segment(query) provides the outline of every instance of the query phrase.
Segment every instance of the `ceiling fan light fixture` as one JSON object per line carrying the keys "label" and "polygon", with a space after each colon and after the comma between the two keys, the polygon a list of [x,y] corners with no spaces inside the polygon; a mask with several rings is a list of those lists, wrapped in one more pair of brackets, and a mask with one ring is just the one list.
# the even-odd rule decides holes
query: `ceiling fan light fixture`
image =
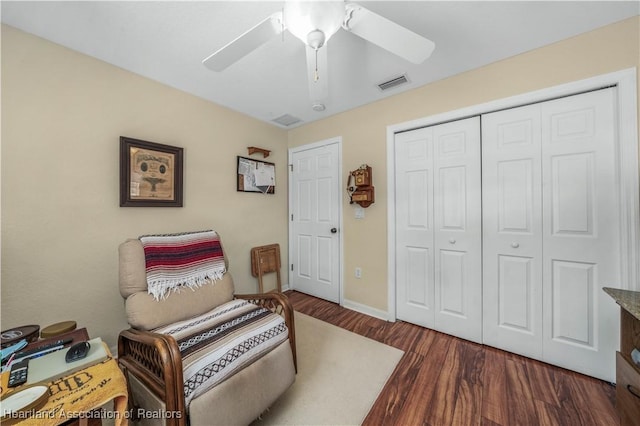
{"label": "ceiling fan light fixture", "polygon": [[323,46],[326,40],[325,34],[320,30],[314,30],[309,32],[307,36],[307,40],[306,44],[316,50]]}
{"label": "ceiling fan light fixture", "polygon": [[[285,2],[284,9],[284,23],[288,31],[290,32],[304,43],[315,49],[322,47],[342,26],[345,14],[345,5],[343,1],[316,1],[292,0]],[[323,40],[320,41],[319,33],[323,34]],[[318,46],[311,45],[312,42]]]}

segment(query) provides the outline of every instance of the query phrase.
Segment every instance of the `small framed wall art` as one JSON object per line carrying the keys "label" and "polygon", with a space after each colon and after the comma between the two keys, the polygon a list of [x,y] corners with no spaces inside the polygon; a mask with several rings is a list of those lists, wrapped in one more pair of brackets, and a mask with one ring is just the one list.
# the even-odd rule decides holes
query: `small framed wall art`
{"label": "small framed wall art", "polygon": [[257,192],[265,194],[275,194],[275,164],[269,162],[261,161],[249,158],[237,156],[237,192]]}
{"label": "small framed wall art", "polygon": [[120,136],[120,207],[183,207],[183,152],[182,148]]}

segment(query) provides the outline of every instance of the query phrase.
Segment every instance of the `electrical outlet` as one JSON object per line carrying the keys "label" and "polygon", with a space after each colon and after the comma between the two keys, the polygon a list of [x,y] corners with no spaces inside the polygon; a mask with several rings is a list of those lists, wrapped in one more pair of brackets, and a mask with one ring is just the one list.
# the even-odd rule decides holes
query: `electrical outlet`
{"label": "electrical outlet", "polygon": [[355,277],[359,279],[362,277],[362,269],[360,267],[356,267],[355,270]]}

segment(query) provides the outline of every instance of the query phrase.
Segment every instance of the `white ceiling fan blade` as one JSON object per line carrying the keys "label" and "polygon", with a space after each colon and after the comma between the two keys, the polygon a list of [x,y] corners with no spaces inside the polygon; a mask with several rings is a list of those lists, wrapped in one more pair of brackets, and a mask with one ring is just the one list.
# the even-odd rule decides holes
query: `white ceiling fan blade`
{"label": "white ceiling fan blade", "polygon": [[317,62],[316,59],[316,50],[306,45],[306,52],[310,98],[313,103],[324,101],[328,96],[328,80],[327,49],[327,44],[317,50]]}
{"label": "white ceiling fan blade", "polygon": [[421,63],[429,57],[435,48],[435,43],[399,25],[356,4],[348,4],[345,21],[343,28],[372,43],[384,49],[413,63],[417,64]]}
{"label": "white ceiling fan blade", "polygon": [[203,64],[208,68],[214,71],[221,71],[242,58],[283,31],[282,18],[282,12],[276,12],[208,57],[203,60]]}

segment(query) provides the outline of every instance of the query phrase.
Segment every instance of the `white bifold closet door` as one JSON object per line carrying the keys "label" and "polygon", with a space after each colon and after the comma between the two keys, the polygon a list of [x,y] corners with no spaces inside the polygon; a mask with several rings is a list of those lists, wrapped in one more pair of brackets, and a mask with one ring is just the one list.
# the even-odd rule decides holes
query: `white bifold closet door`
{"label": "white bifold closet door", "polygon": [[482,342],[482,300],[480,128],[479,116],[406,132],[395,135],[396,178],[396,282],[397,318],[476,342]]}
{"label": "white bifold closet door", "polygon": [[618,287],[620,282],[619,223],[619,206],[616,170],[615,89],[611,88],[488,114],[482,116],[483,269],[484,343],[610,381],[615,381],[615,363],[613,355],[618,345],[618,309],[602,290],[603,286]]}

